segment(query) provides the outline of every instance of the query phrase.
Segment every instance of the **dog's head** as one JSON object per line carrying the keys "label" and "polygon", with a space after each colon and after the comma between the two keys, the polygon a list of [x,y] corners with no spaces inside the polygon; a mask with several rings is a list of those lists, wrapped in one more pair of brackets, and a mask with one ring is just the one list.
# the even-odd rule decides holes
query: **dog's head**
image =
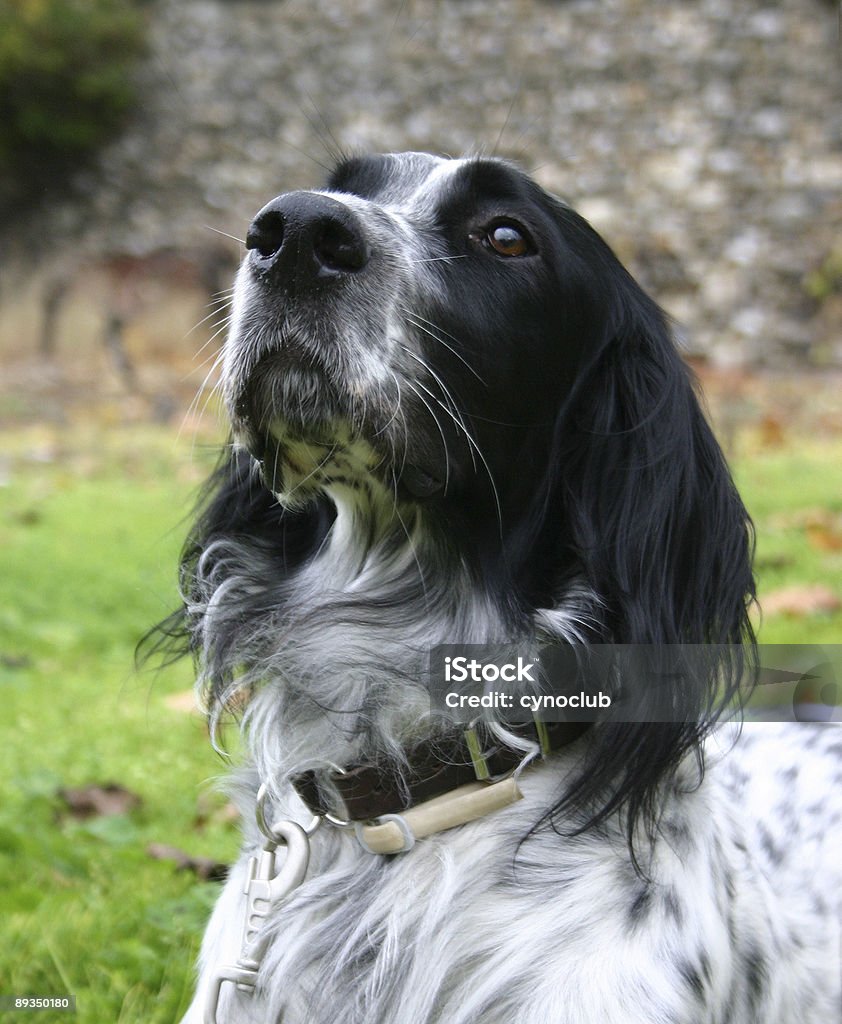
{"label": "dog's head", "polygon": [[512,166],[493,159],[448,160],[415,153],[348,159],[332,175],[324,191],[302,191],[279,196],[258,213],[247,233],[247,253],[236,284],[233,326],[225,349],[225,395],[236,435],[262,465],[266,482],[286,503],[299,502],[320,491],[379,484],[392,491],[397,501],[419,501],[465,511],[474,523],[506,516],[502,527],[512,526],[547,467],[554,425],[579,373],[602,346],[614,300],[606,294],[605,270],[611,256],[585,222]]}
{"label": "dog's head", "polygon": [[[413,153],[346,159],[321,190],[281,194],[258,213],[248,231],[247,252],[238,277],[224,365],[224,391],[236,438],[260,462],[267,486],[287,505],[300,505],[325,492],[336,500],[381,492],[387,505],[421,505],[432,530],[438,525],[486,566],[493,563],[528,603],[552,603],[564,578],[583,575],[607,604],[612,636],[627,639],[699,640],[729,636],[751,590],[745,516],[660,311],[627,274],[606,244],[581,217],[519,170],[498,158],[449,159]],[[725,591],[733,596],[727,611],[719,606]]]}

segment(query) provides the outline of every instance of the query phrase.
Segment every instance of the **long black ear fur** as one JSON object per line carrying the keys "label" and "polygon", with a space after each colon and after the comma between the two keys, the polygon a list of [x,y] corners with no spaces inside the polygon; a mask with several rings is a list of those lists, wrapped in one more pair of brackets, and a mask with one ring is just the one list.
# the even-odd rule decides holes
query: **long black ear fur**
{"label": "long black ear fur", "polygon": [[623,805],[627,809],[630,835],[642,811],[652,824],[657,788],[689,750],[693,749],[739,684],[747,651],[753,658],[754,636],[747,612],[755,594],[752,572],[753,530],[721,452],[697,400],[693,378],[675,348],[662,313],[618,265],[615,273],[616,301],[605,344],[582,375],[574,395],[557,424],[555,443],[555,506],[563,523],[564,541],[588,583],[605,604],[604,642],[629,645],[718,645],[707,658],[694,658],[695,669],[670,696],[672,722],[607,722],[594,728],[587,766],[556,810],[574,805],[592,808],[591,824]]}

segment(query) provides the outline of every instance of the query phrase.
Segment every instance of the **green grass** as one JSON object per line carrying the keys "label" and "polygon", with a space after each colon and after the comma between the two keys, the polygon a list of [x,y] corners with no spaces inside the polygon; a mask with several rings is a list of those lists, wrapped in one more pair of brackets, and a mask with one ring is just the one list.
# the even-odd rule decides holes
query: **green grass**
{"label": "green grass", "polygon": [[[143,1021],[171,1024],[186,1007],[198,938],[216,888],[147,855],[148,843],[159,842],[223,860],[232,858],[237,842],[235,830],[220,823],[197,829],[197,798],[223,766],[210,749],[201,719],[169,708],[165,697],[191,687],[190,665],[184,663],[157,676],[133,672],[133,650],[141,632],[175,605],[174,568],[193,482],[175,469],[190,456],[161,436],[145,433],[111,437],[109,451],[75,450],[60,440],[48,463],[27,456],[38,438],[12,439],[11,483],[0,491],[3,571],[0,581],[0,690],[4,707],[0,744],[0,893],[0,992],[7,994],[76,994],[79,1022]],[[65,813],[58,788],[114,781],[142,797],[142,806],[130,815],[75,821]]]}
{"label": "green grass", "polygon": [[[799,439],[771,450],[755,449],[749,445],[734,466],[736,482],[755,523],[757,538],[756,571],[760,604],[784,588],[823,584],[842,599],[842,442],[837,438]],[[842,610],[826,612],[764,616],[759,632],[760,641],[771,644],[842,644]],[[819,519],[827,524],[818,537],[808,528],[810,519]]]}
{"label": "green grass", "polygon": [[[140,633],[175,604],[174,568],[191,496],[211,461],[163,431],[137,428],[128,431],[52,434],[16,431],[0,437],[8,464],[8,481],[0,490],[0,692],[3,710],[0,743],[0,994],[76,994],[79,1024],[171,1024],[187,1006],[200,933],[218,888],[147,855],[148,843],[159,842],[222,861],[232,859],[237,845],[236,829],[211,815],[208,824],[197,826],[197,802],[225,767],[211,751],[200,719],[172,709],[165,698],[190,688],[190,666],[184,663],[154,676],[134,673],[133,650]],[[814,546],[797,515],[807,509],[842,515],[842,443],[816,440],[772,451],[750,450],[738,461],[736,477],[757,523],[761,595],[789,585],[820,582],[842,594],[842,554]],[[75,821],[64,812],[58,788],[114,781],[140,795],[143,805],[127,815]],[[833,643],[842,639],[842,612],[769,617],[760,636],[768,643]]]}

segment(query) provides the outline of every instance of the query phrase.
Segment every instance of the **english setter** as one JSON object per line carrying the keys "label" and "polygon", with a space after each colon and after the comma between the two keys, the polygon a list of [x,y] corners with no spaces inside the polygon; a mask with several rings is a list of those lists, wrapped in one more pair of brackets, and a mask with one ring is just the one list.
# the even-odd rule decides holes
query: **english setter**
{"label": "english setter", "polygon": [[450,159],[409,153],[345,159],[321,189],[282,194],[256,214],[236,283],[221,382],[235,442],[213,480],[182,560],[184,609],[164,627],[171,639],[190,642],[211,721],[239,710],[249,756],[233,787],[243,812],[246,839],[207,928],[189,1024],[818,1024],[841,1020],[840,947],[842,736],[833,725],[746,725],[736,745],[718,744],[711,726],[740,673],[740,655],[719,656],[669,694],[671,720],[594,715],[595,721],[525,725],[495,711],[466,726],[432,713],[426,666],[430,650],[449,644],[710,645],[710,651],[751,650],[752,529],[663,316],[586,221],[511,164],[495,158]]}

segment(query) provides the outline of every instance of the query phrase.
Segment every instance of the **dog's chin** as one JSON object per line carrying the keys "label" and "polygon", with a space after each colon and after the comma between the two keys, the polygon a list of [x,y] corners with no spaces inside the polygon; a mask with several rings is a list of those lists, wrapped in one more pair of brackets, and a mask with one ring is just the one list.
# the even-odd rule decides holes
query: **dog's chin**
{"label": "dog's chin", "polygon": [[257,461],[265,484],[283,504],[299,506],[321,494],[344,487],[388,490],[396,499],[420,501],[432,498],[444,490],[445,475],[430,457],[401,450],[389,430],[396,417],[386,409],[379,418],[373,403],[336,387],[319,367],[301,362],[286,351],[264,356],[240,391],[230,410],[235,439]]}
{"label": "dog's chin", "polygon": [[348,403],[333,385],[323,369],[286,348],[269,353],[259,360],[247,379],[234,388],[236,395],[230,409],[234,429],[243,434],[249,448],[260,445],[260,438],[278,432],[277,423],[285,424],[283,432],[300,437],[313,436],[318,442],[327,439],[332,422],[348,418]]}
{"label": "dog's chin", "polygon": [[252,430],[235,432],[237,442],[248,450],[257,463],[265,486],[275,494],[281,504],[290,507],[302,507],[322,494],[335,495],[341,490],[372,494],[379,492],[390,500],[421,501],[433,498],[444,490],[444,483],[439,477],[418,466],[404,461],[399,468],[362,436],[355,436],[345,424],[337,424],[330,430],[323,424],[308,434],[290,431],[285,423],[275,422],[270,430],[259,435]]}
{"label": "dog's chin", "polygon": [[242,416],[232,417],[235,442],[251,454],[258,466],[265,486],[285,505],[298,508],[325,493],[334,493],[343,488],[351,491],[364,489],[369,493],[381,492],[403,501],[426,501],[444,492],[445,482],[437,467],[429,468],[420,461],[412,461],[408,454],[387,453],[386,448],[353,426],[344,418],[329,419],[316,417],[308,421],[298,417],[290,421],[277,414],[260,420]]}
{"label": "dog's chin", "polygon": [[439,476],[405,460],[397,465],[362,436],[354,433],[346,423],[314,424],[311,430],[302,433],[298,424],[294,431],[283,421],[274,421],[269,430],[258,434],[252,428],[235,432],[237,442],[248,450],[257,463],[265,486],[274,493],[281,503],[290,507],[301,507],[324,493],[335,494],[340,490],[365,492],[371,495],[377,492],[404,501],[422,501],[433,498],[444,490],[444,482]]}

